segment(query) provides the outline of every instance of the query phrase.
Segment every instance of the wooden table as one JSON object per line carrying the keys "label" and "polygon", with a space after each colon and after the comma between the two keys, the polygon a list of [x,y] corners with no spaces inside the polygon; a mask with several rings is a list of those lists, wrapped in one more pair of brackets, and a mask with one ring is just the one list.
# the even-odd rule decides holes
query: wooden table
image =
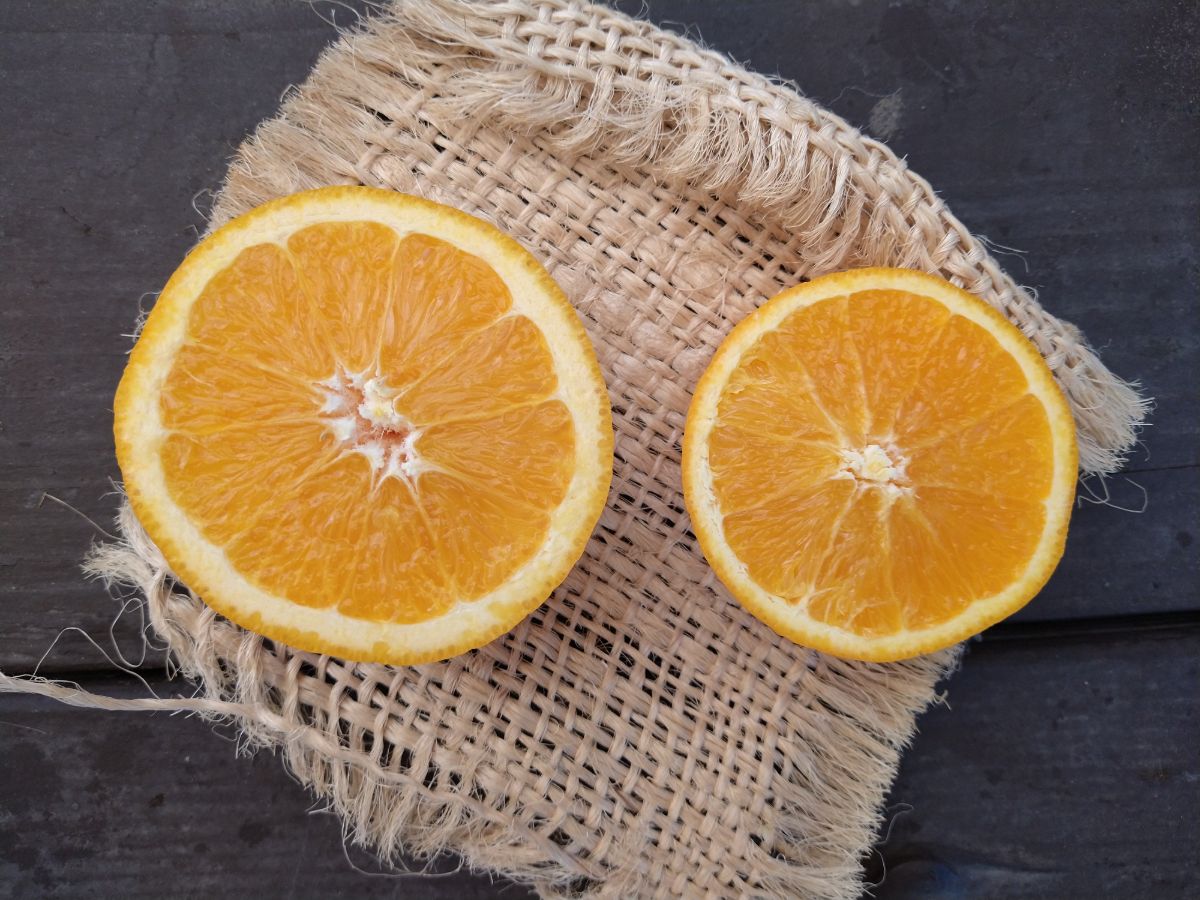
{"label": "wooden table", "polygon": [[[1125,474],[1087,487],[1109,503],[1080,502],[1060,570],[1035,603],[976,643],[947,687],[949,704],[926,713],[888,803],[891,828],[867,864],[881,897],[1200,897],[1200,390],[1200,170],[1200,30],[1194,1],[1094,6],[1039,0],[918,3],[652,0],[649,18],[694,33],[754,68],[792,78],[810,95],[890,144],[935,185],[968,226],[991,239],[1005,264],[1058,314],[1080,325],[1118,373],[1141,380],[1158,405]],[[0,14],[0,669],[70,678],[115,696],[144,696],[144,686],[114,671],[86,634],[111,653],[113,642],[159,692],[184,688],[166,681],[161,651],[141,654],[136,614],[111,623],[119,604],[79,574],[78,561],[99,530],[47,496],[64,501],[104,526],[114,513],[111,402],[135,319],[191,244],[232,149],[306,72],[338,23],[353,19],[345,4],[258,1],[6,0]],[[241,758],[229,729],[182,717],[82,712],[26,697],[0,696],[0,896],[324,895],[439,897],[526,896],[524,889],[474,874],[382,876],[368,853],[343,849],[337,820],[318,812],[270,754]]]}

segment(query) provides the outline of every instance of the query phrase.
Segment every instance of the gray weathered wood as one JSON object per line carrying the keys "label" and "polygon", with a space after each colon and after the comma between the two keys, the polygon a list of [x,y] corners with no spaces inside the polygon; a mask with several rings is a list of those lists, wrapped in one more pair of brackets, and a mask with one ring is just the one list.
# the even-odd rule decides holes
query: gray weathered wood
{"label": "gray weathered wood", "polygon": [[[890,834],[869,863],[874,880],[888,872],[878,896],[890,899],[939,897],[1185,897],[1200,891],[1197,811],[1200,805],[1200,632],[1194,628],[1090,640],[998,641],[975,648],[948,686],[948,705],[928,712],[889,799]],[[196,895],[312,896],[325,892],[413,896],[525,896],[466,876],[389,881],[359,877],[344,860],[336,820],[307,814],[312,802],[269,753],[240,759],[226,729],[178,716],[80,711],[36,698],[0,696],[0,857],[0,894],[68,896],[85,887],[101,896],[164,896],[183,886]],[[145,696],[139,684],[109,679],[92,686],[118,696]],[[165,696],[181,687],[155,678],[153,687]],[[373,869],[367,854],[351,852],[357,866]]]}
{"label": "gray weathered wood", "polygon": [[[76,565],[96,533],[87,523],[42,497],[48,492],[106,524],[113,511],[110,409],[133,321],[193,241],[202,219],[190,206],[218,184],[227,154],[260,118],[272,112],[284,87],[300,80],[334,29],[306,4],[267,0],[250,3],[13,3],[0,8],[0,106],[7,114],[0,144],[8,175],[0,184],[1,256],[0,361],[0,666],[31,668],[63,627],[77,626],[104,641],[116,607],[96,586],[81,581]],[[1195,44],[1161,25],[1175,13],[1153,5],[1127,10],[1079,17],[1067,4],[971,4],[933,11],[884,5],[654,3],[649,13],[660,22],[697,23],[707,40],[759,68],[792,77],[810,94],[894,144],[979,232],[1026,249],[1030,275],[1050,307],[1084,326],[1121,373],[1141,377],[1160,403],[1135,469],[1196,465],[1200,401],[1194,388],[1200,357],[1195,258],[1200,207],[1197,201],[1195,100],[1187,74],[1195,68]],[[1196,470],[1169,468],[1169,473],[1139,480],[1152,489],[1149,509],[1140,518],[1093,506],[1080,508],[1063,572],[1021,618],[1028,620],[1198,608],[1195,554],[1186,542],[1197,535]],[[102,661],[85,640],[67,634],[46,661],[53,670],[86,669]],[[1146,562],[1184,556],[1185,565],[1157,567],[1157,588],[1140,583]],[[126,655],[136,654],[136,627],[131,619],[115,629]],[[1121,501],[1141,501],[1135,489],[1116,481]]]}
{"label": "gray weathered wood", "polygon": [[1167,610],[1200,610],[1200,550],[1195,543],[1200,536],[1200,469],[1190,468],[1154,470],[1119,475],[1107,480],[1089,479],[1079,486],[1064,558],[1043,591],[1009,621],[1016,622],[1040,622],[1116,614],[1158,613]]}
{"label": "gray weathered wood", "polygon": [[[337,5],[261,1],[252,3],[9,3],[0,8],[0,158],[0,393],[0,667],[25,669],[36,662],[62,628],[73,625],[103,637],[117,608],[96,585],[83,582],[77,565],[96,533],[92,526],[42,496],[49,492],[107,526],[115,509],[111,480],[118,478],[111,435],[112,397],[131,342],[125,336],[197,236],[208,191],[218,186],[228,155],[259,120],[273,112],[285,87],[302,79],[334,31],[318,14]],[[54,667],[87,668],[103,661],[84,641],[66,638],[47,662]],[[128,654],[136,653],[136,627],[129,621],[116,629]]]}
{"label": "gray weathered wood", "polygon": [[996,642],[975,647],[948,685],[948,706],[931,709],[921,720],[920,733],[905,758],[889,800],[890,834],[871,862],[873,878],[888,873],[877,896],[884,900],[971,898],[1179,898],[1200,896],[1200,823],[1200,631],[1194,627],[1135,637],[1112,635],[1102,639]]}
{"label": "gray weathered wood", "polygon": [[[137,713],[118,714],[80,710],[35,697],[0,696],[0,897],[320,897],[525,898],[531,893],[503,879],[465,872],[435,876],[364,874],[385,872],[371,854],[359,848],[344,849],[340,822],[286,774],[280,760],[265,752],[250,758],[238,755],[232,731],[197,718]],[[130,680],[100,680],[92,686],[115,697],[147,697],[145,688]],[[178,692],[181,686],[158,679],[151,684],[162,695]],[[432,870],[450,873],[457,867],[454,859],[439,859]],[[418,861],[407,862],[410,872],[423,868]]]}
{"label": "gray weathered wood", "polygon": [[[1081,326],[1117,372],[1141,380],[1159,403],[1128,477],[1109,481],[1114,504],[1147,507],[1141,516],[1087,503],[1076,512],[1065,561],[1041,597],[973,650],[949,686],[953,710],[933,710],[905,761],[892,803],[906,805],[881,852],[889,873],[880,897],[1168,897],[1198,895],[1197,614],[1200,609],[1200,303],[1200,107],[1200,6],[1187,0],[1100,6],[1018,0],[919,3],[649,0],[650,18],[695,34],[755,68],[792,78],[811,96],[888,142],[935,185],[970,229],[1025,252],[1000,258],[1057,313]],[[196,237],[204,205],[234,147],[304,74],[335,30],[321,15],[354,18],[343,3],[126,0],[11,1],[0,6],[0,551],[0,669],[28,671],[62,628],[75,624],[104,642],[117,604],[76,571],[94,529],[42,495],[49,492],[106,525],[112,513],[111,398],[130,342],[122,337]],[[469,877],[371,879],[346,866],[333,817],[305,815],[310,801],[269,755],[239,760],[227,738],[197,720],[81,712],[26,698],[0,697],[0,896],[296,895],[523,896],[522,890]],[[88,684],[132,694],[134,688],[89,673],[106,665],[82,638],[68,633],[47,660],[49,671],[77,671]],[[120,646],[136,658],[136,616],[115,628]]]}
{"label": "gray weathered wood", "polygon": [[1187,0],[1131,4],[1089,4],[1086,12],[1068,0],[1045,2],[781,3],[770,0],[704,4],[683,0],[649,0],[650,18],[694,27],[707,42],[758,70],[794,80],[801,90],[889,145],[930,181],[969,228],[1023,255],[999,254],[1015,278],[1037,289],[1048,309],[1080,326],[1118,374],[1141,380],[1159,405],[1145,438],[1149,451],[1133,455],[1135,468],[1200,464],[1200,394],[1195,390],[1200,363],[1200,267],[1200,103],[1194,86],[1200,81],[1200,6]]}

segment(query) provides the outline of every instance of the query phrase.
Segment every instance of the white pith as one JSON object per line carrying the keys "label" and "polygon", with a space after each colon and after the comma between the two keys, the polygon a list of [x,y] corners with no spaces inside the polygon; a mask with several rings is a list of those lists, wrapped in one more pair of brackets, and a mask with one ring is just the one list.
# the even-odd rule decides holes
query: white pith
{"label": "white pith", "polygon": [[377,487],[386,478],[395,478],[404,481],[414,488],[419,475],[431,467],[418,455],[417,444],[421,431],[395,408],[396,391],[388,386],[384,377],[367,371],[352,373],[340,369],[317,385],[325,399],[318,412],[327,429],[344,452],[358,453],[365,457],[371,467],[373,484]]}
{"label": "white pith", "polygon": [[912,493],[912,486],[907,477],[908,458],[890,442],[882,446],[877,443],[868,443],[860,450],[848,447],[841,449],[842,466],[834,477],[854,479],[857,487],[878,489],[893,498],[905,493]]}

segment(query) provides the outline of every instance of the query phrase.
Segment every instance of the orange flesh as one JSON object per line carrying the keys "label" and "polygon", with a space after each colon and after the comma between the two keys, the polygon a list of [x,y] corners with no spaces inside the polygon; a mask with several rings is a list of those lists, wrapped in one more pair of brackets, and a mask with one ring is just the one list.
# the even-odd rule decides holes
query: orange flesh
{"label": "orange flesh", "polygon": [[161,409],[166,435],[161,451],[169,491],[180,508],[247,578],[264,590],[310,607],[335,607],[348,616],[395,623],[417,623],[444,613],[458,601],[477,599],[512,575],[546,541],[550,514],[565,496],[572,476],[575,438],[571,414],[556,396],[557,378],[543,335],[527,318],[512,312],[512,298],[500,277],[482,260],[428,235],[401,236],[381,223],[321,223],[296,232],[284,244],[253,245],[210,281],[190,312],[187,343],[180,349],[161,392]]}
{"label": "orange flesh", "polygon": [[974,601],[997,593],[1022,573],[1045,527],[1054,463],[1049,419],[1014,360],[988,331],[930,299],[893,290],[872,290],[821,301],[793,312],[745,353],[722,393],[709,443],[709,463],[727,542],[755,581],[777,596],[806,605],[813,619],[874,638],[926,627],[953,617]]}

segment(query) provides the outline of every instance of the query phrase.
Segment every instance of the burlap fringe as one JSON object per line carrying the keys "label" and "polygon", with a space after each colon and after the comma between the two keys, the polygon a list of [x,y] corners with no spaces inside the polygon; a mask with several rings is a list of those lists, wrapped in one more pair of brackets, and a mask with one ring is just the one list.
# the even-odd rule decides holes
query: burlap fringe
{"label": "burlap fringe", "polygon": [[794,647],[745,614],[713,578],[689,532],[680,497],[679,441],[690,388],[727,329],[768,296],[803,277],[857,265],[903,265],[939,273],[992,303],[1038,345],[1068,396],[1077,423],[1084,471],[1113,472],[1133,443],[1145,406],[1134,389],[1107,371],[1074,328],[1053,318],[1008,277],[922,181],[886,148],[795,93],[674,35],[603,8],[552,0],[514,0],[496,4],[430,0],[392,5],[326,52],[310,78],[240,150],[212,215],[213,226],[271,197],[323,184],[363,183],[423,194],[493,220],[541,257],[581,310],[610,385],[618,434],[613,496],[583,561],[545,606],[512,632],[483,649],[443,663],[399,669],[320,657],[276,646],[223,620],[179,584],[126,505],[118,521],[123,540],[96,549],[88,571],[144,594],[154,629],[201,693],[192,699],[113,701],[38,680],[0,676],[0,691],[23,690],[104,709],[185,709],[234,719],[250,746],[279,748],[291,770],[342,815],[352,838],[389,857],[455,850],[470,866],[509,874],[550,895],[853,898],[900,750],[958,651],[886,666],[842,661]]}

